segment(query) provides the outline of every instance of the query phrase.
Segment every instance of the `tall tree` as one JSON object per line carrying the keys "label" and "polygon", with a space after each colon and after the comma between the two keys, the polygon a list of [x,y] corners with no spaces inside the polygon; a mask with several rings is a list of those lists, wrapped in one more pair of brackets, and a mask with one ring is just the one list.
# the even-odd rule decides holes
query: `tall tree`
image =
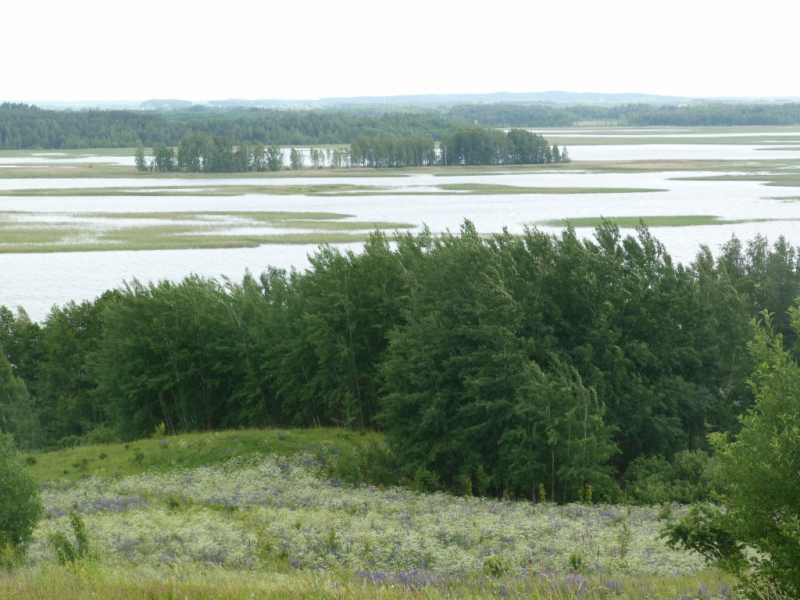
{"label": "tall tree", "polygon": [[147,171],[147,165],[145,157],[144,148],[142,145],[139,145],[136,151],[135,156],[135,165],[138,171]]}
{"label": "tall tree", "polygon": [[[681,545],[696,551],[742,579],[751,598],[778,597],[794,598],[800,596],[800,479],[797,475],[800,469],[800,367],[783,345],[781,336],[775,333],[769,315],[765,316],[750,347],[757,368],[750,383],[755,393],[755,404],[741,419],[742,431],[733,439],[724,433],[713,436],[721,476],[727,485],[719,507],[699,507],[666,531],[671,545]],[[800,335],[800,308],[790,310],[792,329]]]}
{"label": "tall tree", "polygon": [[38,416],[24,383],[13,375],[11,367],[0,347],[0,436],[7,434],[13,435],[22,449],[38,448],[42,446],[41,428],[38,420]]}
{"label": "tall tree", "polygon": [[293,147],[290,151],[290,168],[293,170],[298,170],[303,168],[303,160],[302,153]]}
{"label": "tall tree", "polygon": [[267,167],[269,171],[279,171],[283,169],[283,152],[277,145],[272,145],[267,148]]}

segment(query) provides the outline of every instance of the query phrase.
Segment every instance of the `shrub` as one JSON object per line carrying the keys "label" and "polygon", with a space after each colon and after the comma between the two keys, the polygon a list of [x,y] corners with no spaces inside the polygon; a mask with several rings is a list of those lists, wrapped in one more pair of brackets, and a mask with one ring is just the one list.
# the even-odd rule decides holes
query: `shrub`
{"label": "shrub", "polygon": [[[721,433],[711,438],[716,450],[721,474],[729,482],[721,499],[723,507],[702,506],[694,508],[684,519],[666,528],[664,534],[670,545],[689,548],[717,562],[722,568],[739,576],[746,583],[748,596],[754,598],[773,597],[800,598],[800,479],[797,475],[800,470],[800,367],[783,345],[781,336],[774,333],[769,316],[765,315],[765,322],[749,347],[757,369],[749,382],[756,395],[754,406],[740,420],[743,428],[734,441]],[[793,330],[800,335],[800,309],[790,309]]]}
{"label": "shrub", "polygon": [[50,537],[50,542],[56,555],[57,562],[62,565],[71,564],[76,564],[82,562],[90,556],[90,550],[88,536],[85,524],[81,516],[74,511],[70,511],[69,518],[75,541],[74,545],[63,531],[54,532]]}
{"label": "shrub", "polygon": [[635,504],[648,505],[664,504],[668,502],[691,503],[710,499],[718,485],[714,480],[713,460],[704,451],[684,451],[676,453],[671,463],[660,456],[640,457],[631,462],[625,474],[625,490],[630,501]]}
{"label": "shrub", "polygon": [[43,512],[43,507],[39,497],[40,489],[37,483],[23,470],[23,466],[17,460],[11,437],[0,433],[0,548],[10,548],[20,556],[32,538],[33,532]]}
{"label": "shrub", "polygon": [[90,445],[113,444],[118,443],[121,441],[115,430],[106,425],[98,425],[88,432],[81,438],[83,445]]}

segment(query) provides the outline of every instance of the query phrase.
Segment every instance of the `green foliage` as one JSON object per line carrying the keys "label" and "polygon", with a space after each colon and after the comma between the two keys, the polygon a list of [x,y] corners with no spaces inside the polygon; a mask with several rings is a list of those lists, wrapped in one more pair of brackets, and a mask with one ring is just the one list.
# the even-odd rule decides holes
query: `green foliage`
{"label": "green foliage", "polygon": [[85,434],[81,438],[82,445],[95,445],[119,443],[121,441],[118,435],[113,428],[106,424],[101,424],[91,429]]}
{"label": "green foliage", "polygon": [[[499,494],[508,489],[521,497],[530,496],[537,483],[547,480],[554,495],[557,481],[565,496],[570,495],[592,477],[610,486],[608,471],[602,466],[614,449],[602,420],[602,408],[591,391],[584,388],[577,373],[558,363],[547,373],[526,353],[526,341],[521,335],[524,311],[515,298],[502,256],[485,243],[468,222],[459,236],[447,235],[434,241],[428,253],[419,255],[404,326],[394,330],[383,370],[387,394],[383,403],[382,421],[393,449],[407,473],[434,473],[448,488],[457,489],[484,471],[490,493]],[[401,245],[400,254],[417,250]]]}
{"label": "green foliage", "polygon": [[154,432],[151,437],[154,439],[160,440],[165,438],[165,425],[162,420],[156,427]]}
{"label": "green foliage", "polygon": [[144,146],[139,145],[136,151],[135,156],[135,165],[137,170],[141,172],[148,170],[144,152]]}
{"label": "green foliage", "polygon": [[236,350],[237,326],[221,286],[215,282],[189,276],[181,285],[167,282],[145,286],[135,280],[105,313],[107,331],[94,358],[95,372],[100,380],[96,396],[107,408],[121,431],[132,437],[149,437],[159,423],[164,422],[168,433],[237,425],[240,412],[227,413],[227,403],[235,399],[230,386],[238,379]]}
{"label": "green foliage", "polygon": [[174,149],[160,142],[158,142],[153,145],[153,156],[151,160],[151,169],[158,172],[167,172],[176,171],[177,165]]}
{"label": "green foliage", "polygon": [[17,460],[11,437],[0,433],[0,548],[4,549],[4,556],[9,548],[20,555],[32,539],[34,529],[43,513],[43,507],[40,498],[40,489],[35,480],[30,477]]}
{"label": "green foliage", "polygon": [[412,167],[429,166],[436,163],[436,153],[434,141],[429,135],[420,135],[413,137],[401,137],[391,134],[383,134],[371,136],[360,135],[351,143],[347,157],[351,166],[361,166],[379,168],[394,167]]}
{"label": "green foliage", "polygon": [[508,558],[494,555],[495,556],[490,556],[484,559],[483,572],[486,576],[497,578],[504,576],[510,569],[510,562]]}
{"label": "green foliage", "polygon": [[71,509],[69,516],[70,524],[74,538],[74,542],[62,531],[55,532],[51,535],[49,540],[56,556],[56,561],[62,565],[71,564],[75,565],[83,562],[91,557],[90,545],[87,531],[85,523],[81,515]]}
{"label": "green foliage", "polygon": [[29,395],[24,382],[14,376],[12,369],[1,346],[0,348],[0,435],[6,434],[13,435],[20,440],[22,447],[26,449],[34,447],[41,441],[40,428],[32,400]]}
{"label": "green foliage", "polygon": [[302,153],[295,148],[291,148],[290,153],[290,168],[293,170],[298,170],[303,168],[303,158]]}
{"label": "green foliage", "polygon": [[585,561],[581,553],[578,552],[574,552],[570,554],[567,564],[567,566],[570,572],[577,574],[583,573],[586,568]]}
{"label": "green foliage", "polygon": [[321,446],[316,455],[323,467],[323,471],[327,477],[352,485],[390,486],[399,484],[400,474],[395,458],[385,441],[378,438],[371,437],[353,444],[343,445],[338,445],[331,450],[328,446]]}
{"label": "green foliage", "polygon": [[70,302],[62,307],[53,307],[44,322],[40,336],[40,345],[43,355],[36,367],[35,376],[31,382],[38,404],[41,424],[45,432],[44,446],[51,446],[72,436],[81,436],[93,431],[90,443],[97,443],[108,430],[98,428],[103,426],[106,416],[104,406],[95,395],[97,379],[92,372],[91,355],[97,350],[104,331],[104,311],[107,306],[117,301],[120,295],[112,290],[93,300],[80,303]]}
{"label": "green foliage", "polygon": [[624,478],[624,489],[631,503],[651,505],[675,502],[687,504],[711,500],[714,494],[720,487],[715,471],[715,463],[705,451],[681,451],[675,455],[673,461],[669,462],[660,456],[641,456],[634,460],[627,469]]}
{"label": "green foliage", "polygon": [[[772,247],[760,238],[744,246],[732,239],[717,260],[704,248],[690,267],[677,266],[644,227],[627,238],[610,222],[598,227],[593,239],[580,239],[572,228],[556,236],[529,229],[522,235],[482,236],[467,222],[460,233],[435,237],[428,231],[398,236],[396,246],[375,232],[360,254],[323,246],[310,258],[311,268],[303,273],[273,269],[237,283],[191,276],[179,283],[132,284],[90,302],[54,308],[41,327],[0,307],[0,335],[8,365],[0,374],[12,396],[0,396],[0,428],[16,434],[21,446],[73,448],[82,444],[148,438],[162,422],[165,434],[241,427],[342,425],[357,430],[385,428],[391,441],[392,482],[402,479],[419,489],[445,488],[462,493],[566,502],[586,497],[590,485],[595,501],[618,500],[620,473],[634,503],[693,501],[710,497],[718,477],[706,454],[708,431],[738,431],[737,417],[752,401],[753,392],[744,383],[754,361],[741,350],[754,333],[745,325],[750,314],[763,307],[782,311],[800,283],[795,251],[780,238]],[[340,468],[354,480],[376,480],[360,456]],[[172,444],[146,450],[148,465],[172,452]],[[257,145],[237,146],[238,159],[259,155]],[[72,457],[58,471],[83,472]],[[221,153],[229,142],[214,142]]]}
{"label": "green foliage", "polygon": [[[755,394],[755,404],[741,419],[742,431],[732,440],[725,434],[717,434],[712,439],[726,484],[722,498],[722,509],[698,507],[677,524],[668,528],[665,533],[670,543],[694,549],[744,579],[754,599],[768,589],[791,598],[800,595],[800,480],[797,476],[800,466],[800,367],[783,345],[781,336],[774,331],[771,318],[766,314],[749,349],[757,366],[750,383]],[[800,334],[800,308],[790,309],[791,327]],[[745,548],[752,548],[755,552],[745,553]]]}
{"label": "green foliage", "polygon": [[115,110],[87,110],[75,111],[47,110],[23,104],[1,103],[0,109],[0,149],[126,148],[153,147],[157,142],[174,147],[186,136],[223,136],[250,144],[265,143],[288,145],[329,144],[349,144],[361,134],[389,134],[397,136],[430,136],[436,139],[477,122],[488,128],[565,127],[587,121],[601,121],[633,126],[660,125],[672,126],[737,125],[791,125],[800,123],[800,106],[796,103],[774,104],[714,104],[657,106],[650,104],[557,106],[538,103],[476,103],[455,105],[443,110],[440,105],[390,111],[384,107],[370,108],[299,110],[248,108],[208,109],[197,106],[169,111]]}
{"label": "green foliage", "polygon": [[603,105],[597,104],[579,104],[564,106],[540,103],[507,102],[503,103],[475,103],[454,105],[449,112],[451,116],[471,122],[477,122],[490,127],[569,127],[588,121],[610,122],[630,126],[700,126],[791,125],[800,123],[800,107],[797,103],[775,104],[703,103],[699,105],[656,105],[648,103]]}
{"label": "green foliage", "polygon": [[442,138],[440,162],[444,165],[543,164],[563,161],[561,152],[554,153],[543,136],[519,129],[512,129],[508,133],[476,126],[459,130]]}

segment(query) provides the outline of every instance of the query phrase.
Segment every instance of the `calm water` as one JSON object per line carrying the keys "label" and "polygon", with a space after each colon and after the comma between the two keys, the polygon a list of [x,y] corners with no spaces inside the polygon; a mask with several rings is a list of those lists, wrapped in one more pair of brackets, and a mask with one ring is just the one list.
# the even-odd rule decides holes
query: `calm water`
{"label": "calm water", "polygon": [[[126,251],[84,253],[12,254],[0,255],[0,272],[3,276],[0,292],[0,304],[13,308],[22,305],[34,321],[44,319],[53,305],[62,305],[72,300],[92,299],[106,290],[122,286],[123,281],[129,282],[136,278],[143,282],[167,279],[179,280],[192,272],[216,278],[227,275],[238,282],[248,269],[257,275],[270,266],[304,269],[308,267],[307,255],[317,250],[315,245],[291,246],[276,245],[248,249],[214,250]],[[357,250],[360,245],[344,246]]]}
{"label": "calm water", "polygon": [[[0,198],[0,213],[13,211],[17,220],[79,219],[90,228],[97,212],[218,211],[305,211],[345,213],[360,221],[389,221],[428,225],[433,231],[457,230],[465,218],[472,220],[480,232],[523,231],[525,226],[552,219],[605,216],[712,215],[726,219],[774,218],[768,222],[695,227],[652,229],[676,260],[692,261],[701,243],[715,250],[733,235],[745,240],[761,233],[773,240],[781,235],[800,246],[800,223],[785,219],[800,219],[800,202],[779,199],[800,196],[798,188],[767,187],[756,182],[676,181],[675,177],[704,175],[700,173],[643,173],[607,174],[539,172],[470,176],[438,177],[426,174],[399,177],[254,179],[155,180],[129,179],[0,179],[0,189],[120,187],[135,189],[144,186],[179,189],[246,184],[276,185],[337,183],[385,187],[392,191],[413,191],[420,195],[398,196],[378,193],[365,196],[330,196],[144,197],[135,195],[120,197]],[[246,269],[258,274],[269,266],[306,268],[314,245],[272,245],[249,249],[27,254],[0,254],[0,303],[10,307],[23,306],[35,320],[42,320],[53,305],[89,299],[136,277],[144,282],[165,279],[179,280],[190,273],[240,280]],[[800,157],[799,152],[758,150],[748,145],[647,145],[631,146],[576,146],[569,151],[575,159],[712,158],[738,159]],[[434,186],[454,183],[496,184],[533,187],[581,187],[658,188],[665,192],[617,194],[534,195],[444,195]],[[593,158],[579,156],[584,151]]]}

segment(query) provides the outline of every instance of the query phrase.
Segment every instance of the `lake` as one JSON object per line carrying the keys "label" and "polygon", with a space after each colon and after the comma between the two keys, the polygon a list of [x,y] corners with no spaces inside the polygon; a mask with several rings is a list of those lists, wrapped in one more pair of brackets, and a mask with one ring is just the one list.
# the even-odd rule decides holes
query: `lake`
{"label": "lake", "polygon": [[[345,213],[353,220],[373,222],[408,222],[418,229],[425,224],[434,231],[457,230],[466,218],[474,222],[478,231],[489,234],[507,228],[514,234],[531,225],[556,233],[559,229],[541,224],[548,220],[569,218],[689,215],[710,215],[725,220],[744,222],[684,227],[655,227],[651,230],[677,261],[690,262],[702,243],[715,250],[734,235],[746,241],[761,233],[773,241],[780,235],[800,245],[800,200],[800,188],[767,186],[757,181],[687,180],[683,178],[721,175],[718,171],[592,172],[589,162],[564,171],[551,169],[438,176],[426,172],[404,176],[345,177],[332,172],[330,177],[184,179],[180,178],[0,178],[0,190],[129,188],[125,196],[0,197],[0,218],[29,227],[52,220],[87,228],[103,225],[100,218],[89,213],[134,213],[228,211],[281,211]],[[0,305],[24,307],[34,320],[42,320],[53,306],[94,297],[135,277],[143,281],[178,280],[191,273],[240,280],[246,269],[258,274],[269,266],[304,269],[316,245],[269,245],[252,248],[193,250],[123,251],[0,254]],[[798,151],[774,149],[780,141],[776,134],[774,145],[709,143],[699,144],[651,144],[653,135],[646,135],[647,144],[569,145],[574,161],[639,160],[702,160],[759,161],[800,159]],[[232,196],[137,196],[137,190],[192,190],[254,184],[271,186],[335,184],[380,187],[360,195],[248,194]],[[665,190],[652,192],[546,194],[452,193],[440,186],[454,184],[500,185],[533,188],[617,188]],[[127,157],[80,157],[58,159],[67,167],[72,160],[102,164],[101,159],[127,161]],[[2,156],[1,164],[29,164],[32,170],[53,158],[44,154],[27,163],[12,163],[15,157]],[[591,229],[579,229],[580,235],[591,235]],[[782,164],[791,171],[800,164]],[[341,247],[358,250],[358,243]]]}

